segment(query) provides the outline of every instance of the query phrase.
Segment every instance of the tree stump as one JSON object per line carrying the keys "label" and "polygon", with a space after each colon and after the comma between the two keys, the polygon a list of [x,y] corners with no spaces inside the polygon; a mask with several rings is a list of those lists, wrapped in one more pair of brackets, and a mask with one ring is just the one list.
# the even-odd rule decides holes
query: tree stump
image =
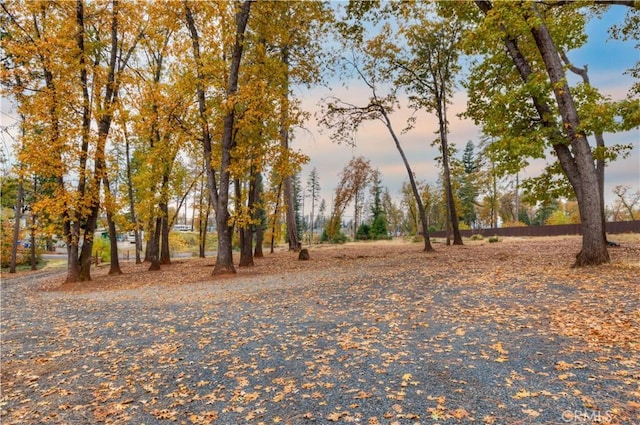
{"label": "tree stump", "polygon": [[306,249],[301,249],[299,253],[298,259],[301,260],[305,261],[310,259],[310,257],[308,249],[304,248]]}

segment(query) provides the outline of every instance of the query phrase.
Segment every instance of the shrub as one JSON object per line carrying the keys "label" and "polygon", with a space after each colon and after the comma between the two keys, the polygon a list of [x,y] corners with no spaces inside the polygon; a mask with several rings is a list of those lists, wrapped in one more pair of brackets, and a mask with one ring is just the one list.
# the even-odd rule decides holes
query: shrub
{"label": "shrub", "polygon": [[497,236],[493,236],[488,239],[489,244],[490,243],[493,243],[500,242],[500,240]]}
{"label": "shrub", "polygon": [[[172,238],[176,244],[184,245],[188,247],[198,247],[198,234],[195,232],[170,232],[170,245]],[[178,242],[182,240],[182,243]]]}
{"label": "shrub", "polygon": [[174,232],[169,232],[169,249],[171,253],[182,252],[188,250],[188,246],[189,246],[182,233]]}
{"label": "shrub", "polygon": [[361,240],[366,240],[370,238],[371,229],[369,225],[364,223],[359,226],[359,227],[356,233],[356,239]]}
{"label": "shrub", "polygon": [[93,242],[92,249],[92,257],[98,257],[101,262],[109,262],[111,259],[110,254],[111,256],[110,249],[110,239],[101,237],[96,237]]}
{"label": "shrub", "polygon": [[475,241],[476,240],[482,240],[485,238],[480,234],[473,234],[470,239]]}
{"label": "shrub", "polygon": [[375,218],[371,226],[369,233],[372,239],[377,240],[389,239],[386,220],[383,214]]}
{"label": "shrub", "polygon": [[348,238],[344,233],[340,232],[335,236],[333,238],[329,239],[326,229],[324,229],[321,238],[321,242],[338,243],[336,244],[346,243],[348,239]]}
{"label": "shrub", "polygon": [[508,221],[503,223],[502,227],[526,227],[527,225],[526,223],[519,221]]}

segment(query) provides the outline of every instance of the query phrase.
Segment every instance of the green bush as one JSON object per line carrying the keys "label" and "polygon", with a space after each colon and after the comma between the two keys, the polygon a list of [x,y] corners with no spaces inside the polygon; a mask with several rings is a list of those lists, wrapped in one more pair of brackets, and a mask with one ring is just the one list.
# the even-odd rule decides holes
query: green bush
{"label": "green bush", "polygon": [[476,240],[482,240],[485,238],[480,234],[473,234],[470,239],[475,241]]}
{"label": "green bush", "polygon": [[490,243],[493,243],[500,242],[500,240],[497,236],[493,236],[488,239],[489,244]]}
{"label": "green bush", "polygon": [[359,227],[356,233],[356,239],[361,240],[367,240],[370,238],[371,230],[370,226],[367,224],[362,223]]}
{"label": "green bush", "polygon": [[110,245],[110,241],[108,238],[98,237],[94,239],[92,247],[92,256],[94,259],[97,255],[101,262],[110,262],[111,258]]}
{"label": "green bush", "polygon": [[380,215],[376,217],[371,225],[370,234],[371,238],[375,240],[381,240],[390,239],[387,228],[387,224],[384,215]]}
{"label": "green bush", "polygon": [[333,238],[329,240],[326,230],[323,230],[323,232],[321,238],[321,242],[338,243],[336,244],[346,243],[348,239],[348,238],[344,233],[340,232]]}

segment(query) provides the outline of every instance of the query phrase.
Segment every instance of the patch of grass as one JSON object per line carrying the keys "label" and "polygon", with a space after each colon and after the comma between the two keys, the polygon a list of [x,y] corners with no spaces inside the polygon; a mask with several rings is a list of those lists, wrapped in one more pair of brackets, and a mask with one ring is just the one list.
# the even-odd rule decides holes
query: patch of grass
{"label": "patch of grass", "polygon": [[[39,268],[46,269],[67,268],[67,261],[66,259],[64,260],[46,260],[40,263],[38,269]],[[40,265],[41,263],[42,265],[41,267]]]}
{"label": "patch of grass", "polygon": [[[37,270],[41,270],[45,268],[51,268],[48,263],[60,263],[59,267],[64,264],[66,267],[66,261],[62,261],[58,260],[52,262],[44,260],[45,261],[41,260],[37,262],[36,267]],[[18,264],[16,267],[16,272],[31,271],[31,265],[27,263],[22,264]],[[2,267],[1,270],[2,274],[9,273],[10,267]]]}

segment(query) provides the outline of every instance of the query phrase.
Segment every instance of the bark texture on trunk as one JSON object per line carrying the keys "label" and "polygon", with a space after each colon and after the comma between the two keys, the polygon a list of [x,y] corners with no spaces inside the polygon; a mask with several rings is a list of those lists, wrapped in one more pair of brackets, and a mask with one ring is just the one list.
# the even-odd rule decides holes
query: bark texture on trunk
{"label": "bark texture on trunk", "polygon": [[[574,190],[578,203],[582,225],[582,250],[577,254],[574,266],[595,265],[611,262],[606,243],[603,215],[600,202],[600,180],[595,166],[591,149],[584,133],[580,128],[580,121],[566,78],[560,55],[556,48],[550,33],[534,3],[524,5],[531,8],[526,12],[536,16],[537,24],[530,29],[538,49],[543,59],[547,73],[553,88],[554,94],[562,119],[563,129],[559,129],[553,118],[554,112],[542,96],[532,96],[533,103],[540,117],[542,125],[555,131],[551,141],[558,159]],[[527,82],[532,74],[532,69],[519,47],[516,39],[506,35],[504,40],[507,50],[523,81]],[[493,8],[491,1],[477,0],[476,4],[486,15]]]}
{"label": "bark texture on trunk", "polygon": [[434,251],[430,241],[428,225],[428,221],[425,210],[414,175],[411,169],[410,165],[398,138],[394,131],[390,120],[384,108],[380,108],[380,111],[385,121],[385,124],[393,139],[397,150],[400,154],[406,169],[412,190],[418,209],[424,242],[424,251]]}
{"label": "bark texture on trunk", "polygon": [[149,254],[151,263],[148,271],[157,271],[161,269],[160,262],[160,257],[159,253],[160,249],[160,243],[162,223],[162,218],[157,216],[156,221],[150,241]]}
{"label": "bark texture on trunk", "polygon": [[291,175],[284,178],[283,185],[283,192],[285,209],[287,233],[288,243],[290,251],[298,251],[299,242],[296,219],[295,214],[294,193]]}
{"label": "bark texture on trunk", "polygon": [[[117,275],[122,273],[119,263],[117,240],[117,231],[115,223],[113,219],[113,214],[110,209],[110,205],[107,205],[107,222],[109,231],[110,249],[110,266],[109,275]],[[106,199],[111,199],[111,191],[108,177],[105,174],[104,181],[104,189]]]}
{"label": "bark texture on trunk", "polygon": [[[249,223],[244,223],[238,230],[239,234],[240,248],[240,252],[239,267],[247,267],[254,266],[252,247],[253,238],[252,225]],[[242,207],[241,203],[242,201],[242,187],[240,181],[236,180],[234,185],[236,192],[236,209],[239,211]],[[252,200],[253,196],[250,187],[247,202],[250,211],[252,207]]]}
{"label": "bark texture on trunk", "polygon": [[[169,230],[168,211],[168,207],[167,202],[160,202],[161,218],[161,243],[160,260],[160,264],[165,265],[171,264],[170,253],[169,236],[170,228]],[[168,175],[167,177],[167,184],[168,182]]]}
{"label": "bark texture on trunk", "polygon": [[262,174],[258,171],[255,176],[255,180],[253,188],[254,196],[254,206],[255,204],[254,218],[256,221],[255,227],[256,241],[254,252],[254,258],[263,258],[264,256],[262,246],[264,239],[264,234],[263,209],[261,200],[262,186]]}
{"label": "bark texture on trunk", "polygon": [[15,208],[15,213],[12,243],[11,253],[10,268],[9,273],[16,273],[17,257],[18,245],[20,229],[20,222],[22,217],[23,201],[24,194],[23,181],[22,177],[19,177],[17,195],[16,203]]}
{"label": "bark texture on trunk", "polygon": [[580,178],[580,183],[578,187],[574,186],[580,210],[583,237],[582,244],[582,250],[577,254],[574,266],[595,265],[611,262],[604,236],[602,212],[600,202],[599,180],[591,149],[583,130],[580,129],[580,120],[569,88],[561,59],[542,16],[538,13],[541,24],[531,29],[532,35],[541,54],[551,82],[562,119],[566,136],[570,142],[572,150],[574,163]]}
{"label": "bark texture on trunk", "polygon": [[[222,139],[222,149],[219,188],[216,207],[216,220],[218,232],[218,250],[216,263],[213,271],[213,275],[232,273],[236,272],[233,262],[232,247],[232,238],[233,230],[230,220],[230,214],[228,208],[230,180],[231,151],[233,144],[233,132],[235,121],[235,110],[232,106],[224,119],[224,123]],[[236,14],[236,38],[231,60],[229,75],[229,83],[227,91],[227,98],[231,98],[236,94],[238,87],[239,70],[243,52],[244,36],[250,13],[251,1],[247,0],[242,3],[240,11]]]}

